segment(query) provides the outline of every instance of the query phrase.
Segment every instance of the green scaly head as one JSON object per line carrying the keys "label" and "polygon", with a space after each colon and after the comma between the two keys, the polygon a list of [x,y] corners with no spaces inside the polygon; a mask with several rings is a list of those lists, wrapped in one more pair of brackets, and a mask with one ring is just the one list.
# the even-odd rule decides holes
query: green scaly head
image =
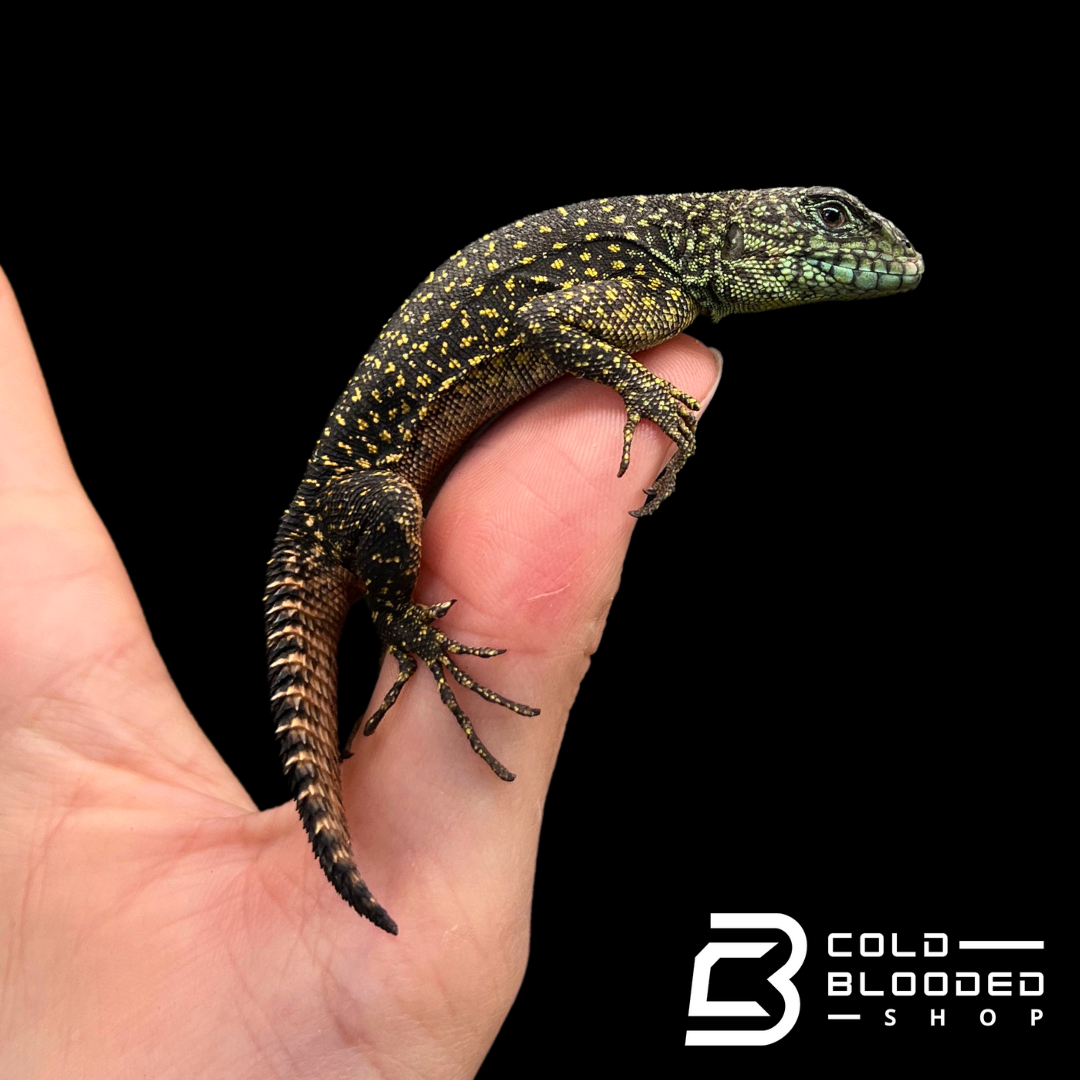
{"label": "green scaly head", "polygon": [[704,307],[717,319],[734,312],[757,311],[825,300],[880,296],[912,290],[920,283],[924,261],[901,231],[890,221],[873,212],[853,196],[838,188],[813,187],[728,192],[718,228],[711,228],[692,255],[692,278]]}

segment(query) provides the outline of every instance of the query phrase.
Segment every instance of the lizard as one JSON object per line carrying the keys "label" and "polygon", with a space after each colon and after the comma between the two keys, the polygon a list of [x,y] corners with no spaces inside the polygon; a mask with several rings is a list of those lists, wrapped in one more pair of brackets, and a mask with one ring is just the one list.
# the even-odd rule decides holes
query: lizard
{"label": "lizard", "polygon": [[460,643],[433,627],[454,601],[423,605],[415,600],[425,505],[466,440],[499,412],[561,376],[570,374],[609,386],[622,396],[626,412],[619,477],[628,467],[635,429],[644,418],[656,423],[675,445],[675,453],[633,516],[649,516],[673,492],[677,475],[694,452],[696,399],[650,372],[633,354],[677,335],[698,317],[757,311],[832,299],[874,297],[909,291],[920,283],[924,261],[899,229],[840,188],[812,187],[611,198],[577,203],[517,220],[454,254],[419,285],[384,326],[335,405],[275,537],[264,596],[271,704],[279,748],[303,826],[322,869],[341,897],[381,929],[396,935],[398,926],[369,891],[356,866],[342,798],[341,768],[360,723],[342,747],[338,737],[336,649],[351,604],[364,598],[383,647],[398,664],[397,677],[362,731],[370,736],[422,662],[476,754],[505,782],[515,778],[481,742],[447,679],[522,716],[537,716],[540,710],[508,699],[471,679],[455,662],[455,656],[494,657],[503,650]]}

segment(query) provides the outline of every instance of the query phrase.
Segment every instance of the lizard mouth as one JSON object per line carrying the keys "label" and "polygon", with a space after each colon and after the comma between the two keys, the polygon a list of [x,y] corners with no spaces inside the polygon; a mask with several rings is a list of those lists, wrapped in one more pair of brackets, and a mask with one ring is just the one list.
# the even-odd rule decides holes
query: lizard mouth
{"label": "lizard mouth", "polygon": [[815,267],[841,285],[850,286],[859,292],[900,292],[913,290],[920,283],[923,271],[923,262],[920,256],[911,259],[891,260],[862,258],[846,264],[835,263],[815,258],[807,258],[805,263]]}

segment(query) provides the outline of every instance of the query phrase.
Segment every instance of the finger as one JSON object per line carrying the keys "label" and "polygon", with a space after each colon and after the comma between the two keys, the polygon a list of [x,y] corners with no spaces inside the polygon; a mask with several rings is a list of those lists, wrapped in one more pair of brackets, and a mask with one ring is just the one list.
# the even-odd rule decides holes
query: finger
{"label": "finger", "polygon": [[[346,800],[357,854],[370,887],[403,928],[467,923],[479,933],[526,927],[540,812],[571,703],[600,636],[635,522],[629,515],[675,448],[652,422],[639,425],[627,475],[618,479],[626,409],[614,391],[590,382],[564,379],[527,400],[492,426],[455,466],[426,518],[418,602],[432,604],[454,596],[460,601],[438,625],[449,636],[470,645],[506,648],[499,658],[462,660],[467,671],[499,694],[541,709],[539,717],[523,718],[476,699],[460,702],[485,742],[517,777],[513,784],[496,784],[465,744],[455,720],[425,679],[409,683],[373,738],[358,746],[344,773]],[[652,370],[706,403],[719,377],[716,355],[694,340],[682,336],[641,356]],[[390,664],[374,693],[372,709],[381,701],[397,670]]]}
{"label": "finger", "polygon": [[[249,807],[249,800],[183,704],[153,644],[138,601],[111,538],[82,489],[66,451],[28,333],[11,286],[0,273],[0,725],[12,733],[21,728],[49,734],[72,755],[132,767],[140,775],[186,784]],[[19,763],[34,768],[34,758],[18,754]]]}
{"label": "finger", "polygon": [[55,491],[73,491],[78,489],[78,484],[64,445],[35,353],[14,293],[6,277],[0,268],[0,436],[0,491],[29,487]]}

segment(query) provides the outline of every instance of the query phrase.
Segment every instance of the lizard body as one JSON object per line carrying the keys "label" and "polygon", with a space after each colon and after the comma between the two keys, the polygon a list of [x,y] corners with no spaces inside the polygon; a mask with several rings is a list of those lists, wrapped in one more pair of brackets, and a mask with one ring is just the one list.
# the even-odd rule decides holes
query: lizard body
{"label": "lizard body", "polygon": [[420,606],[412,600],[421,555],[420,534],[426,500],[466,439],[498,412],[567,372],[613,387],[627,406],[620,476],[627,468],[634,429],[642,419],[652,420],[674,441],[677,451],[636,516],[648,515],[673,491],[676,475],[694,451],[694,399],[653,374],[631,355],[680,333],[697,317],[907,291],[921,280],[923,261],[897,227],[837,188],[782,189],[593,200],[521,219],[455,254],[425,280],[386,323],[332,411],[296,494],[280,525],[269,566],[265,601],[272,707],[284,766],[313,848],[331,884],[356,910],[392,934],[398,927],[371,894],[356,868],[341,795],[336,658],[338,639],[349,606],[363,596],[384,646],[400,665],[397,679],[363,731],[370,735],[421,661],[434,674],[441,697],[476,751],[504,781],[514,778],[482,744],[446,679],[447,670],[459,684],[524,716],[539,713],[475,683],[454,662],[455,655],[494,656],[500,651],[455,642],[431,626],[451,605]]}

